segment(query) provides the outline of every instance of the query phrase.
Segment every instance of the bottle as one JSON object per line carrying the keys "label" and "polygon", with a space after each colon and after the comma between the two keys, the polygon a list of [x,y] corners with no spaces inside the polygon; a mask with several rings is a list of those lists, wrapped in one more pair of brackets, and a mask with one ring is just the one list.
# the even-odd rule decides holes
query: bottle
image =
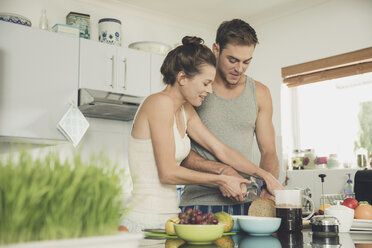
{"label": "bottle", "polygon": [[353,187],[353,182],[350,177],[351,177],[351,174],[349,173],[347,173],[348,177],[348,179],[344,187],[344,194],[346,198],[348,197],[352,197],[354,196]]}
{"label": "bottle", "polygon": [[46,14],[46,9],[42,9],[42,13],[40,18],[39,27],[40,29],[44,30],[48,30],[49,26],[48,25],[48,20]]}

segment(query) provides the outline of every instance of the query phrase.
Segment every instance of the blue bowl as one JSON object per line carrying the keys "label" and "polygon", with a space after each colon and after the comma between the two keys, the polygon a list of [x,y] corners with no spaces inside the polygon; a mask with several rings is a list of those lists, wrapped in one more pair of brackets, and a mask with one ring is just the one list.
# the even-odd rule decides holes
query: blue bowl
{"label": "blue bowl", "polygon": [[234,219],[234,224],[231,230],[231,232],[240,232],[241,230],[241,229],[238,222],[238,218],[241,217],[246,217],[243,215],[232,215],[233,221]]}
{"label": "blue bowl", "polygon": [[280,226],[281,222],[281,218],[267,217],[244,216],[239,216],[241,217],[238,217],[238,222],[241,229],[251,235],[260,236],[270,235],[278,230]]}
{"label": "blue bowl", "polygon": [[239,247],[248,247],[267,248],[282,248],[282,246],[278,238],[271,236],[245,236],[244,239],[242,239],[239,245]]}

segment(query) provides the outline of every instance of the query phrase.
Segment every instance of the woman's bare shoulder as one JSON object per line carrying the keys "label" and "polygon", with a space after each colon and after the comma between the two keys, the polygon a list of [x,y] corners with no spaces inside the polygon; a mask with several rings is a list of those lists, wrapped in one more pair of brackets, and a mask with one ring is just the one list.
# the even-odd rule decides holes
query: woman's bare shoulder
{"label": "woman's bare shoulder", "polygon": [[143,104],[143,109],[146,113],[150,115],[154,114],[165,113],[169,112],[172,113],[173,111],[173,103],[172,98],[164,94],[158,93],[156,93],[151,95],[146,98]]}

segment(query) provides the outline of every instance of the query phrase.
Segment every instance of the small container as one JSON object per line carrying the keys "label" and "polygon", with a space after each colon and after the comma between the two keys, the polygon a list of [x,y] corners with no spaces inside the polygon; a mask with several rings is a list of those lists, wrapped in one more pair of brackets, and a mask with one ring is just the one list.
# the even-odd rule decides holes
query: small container
{"label": "small container", "polygon": [[315,158],[316,158],[315,154],[314,149],[305,149],[304,152],[304,157],[303,161],[304,169],[316,169],[315,162]]}
{"label": "small container", "polygon": [[81,38],[90,39],[90,15],[86,14],[79,13],[75,12],[70,12],[66,17],[66,24],[71,25],[72,25],[79,28],[79,37]]}
{"label": "small container", "polygon": [[327,168],[330,169],[336,169],[340,167],[339,163],[338,156],[337,154],[330,154],[328,159],[327,162]]}
{"label": "small container", "polygon": [[326,168],[328,158],[326,157],[316,157],[315,160],[316,167],[319,169],[326,169],[327,167]]}
{"label": "small container", "polygon": [[99,41],[104,43],[121,46],[121,21],[117,19],[111,18],[104,18],[99,20]]}
{"label": "small container", "polygon": [[304,159],[304,155],[302,150],[296,149],[294,149],[292,155],[291,162],[293,170],[297,170],[304,169],[303,161]]}

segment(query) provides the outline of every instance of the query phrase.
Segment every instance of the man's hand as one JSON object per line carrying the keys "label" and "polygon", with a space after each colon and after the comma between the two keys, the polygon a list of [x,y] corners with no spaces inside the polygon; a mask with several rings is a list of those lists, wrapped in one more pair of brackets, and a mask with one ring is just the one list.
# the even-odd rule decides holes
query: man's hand
{"label": "man's hand", "polygon": [[[225,167],[227,168],[224,168],[221,174],[222,175],[232,176],[235,177],[243,179],[243,178],[236,170],[229,166]],[[241,196],[237,197],[229,197],[237,201],[242,202],[243,202],[245,197],[247,193],[247,189],[246,184],[242,183],[244,184],[240,184],[241,194]],[[219,187],[219,188],[223,196],[227,197],[227,193],[228,189],[222,186]]]}
{"label": "man's hand", "polygon": [[261,198],[269,199],[275,201],[275,196],[271,194],[267,191],[266,187],[265,186],[261,188],[260,197]]}
{"label": "man's hand", "polygon": [[274,191],[277,190],[283,190],[284,188],[275,177],[271,174],[267,172],[265,177],[263,179],[266,185],[265,190],[270,194],[274,196]]}

